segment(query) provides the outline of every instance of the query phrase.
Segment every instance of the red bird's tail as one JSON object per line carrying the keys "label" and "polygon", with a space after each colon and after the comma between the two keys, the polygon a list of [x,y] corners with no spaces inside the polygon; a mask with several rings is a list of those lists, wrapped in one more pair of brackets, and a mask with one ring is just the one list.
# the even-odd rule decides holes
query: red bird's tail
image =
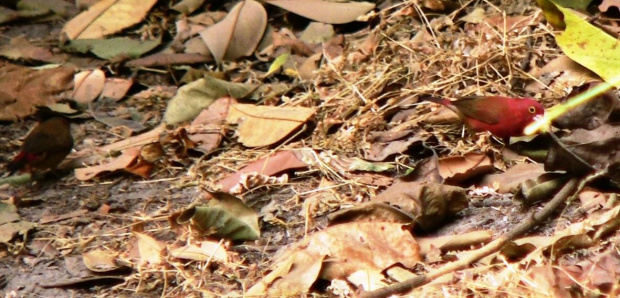
{"label": "red bird's tail", "polygon": [[7,164],[7,168],[10,173],[11,174],[12,174],[22,169],[27,163],[28,162],[27,153],[23,152],[20,152],[11,162]]}
{"label": "red bird's tail", "polygon": [[435,97],[430,95],[421,95],[419,98],[420,101],[428,101],[440,104],[446,106],[450,106],[452,105],[450,100],[442,98]]}

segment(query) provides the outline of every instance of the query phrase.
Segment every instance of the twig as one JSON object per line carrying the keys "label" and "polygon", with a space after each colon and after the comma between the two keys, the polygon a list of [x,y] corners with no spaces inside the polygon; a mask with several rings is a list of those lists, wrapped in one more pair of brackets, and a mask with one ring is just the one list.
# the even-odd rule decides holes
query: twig
{"label": "twig", "polygon": [[457,261],[448,264],[438,269],[392,285],[374,291],[361,293],[360,297],[385,297],[410,290],[428,283],[433,280],[443,275],[469,267],[473,263],[481,259],[486,256],[498,251],[508,242],[523,234],[545,220],[572,194],[577,193],[576,191],[579,187],[583,187],[586,183],[604,174],[602,171],[588,177],[580,184],[578,178],[573,178],[567,182],[564,186],[544,208],[537,212],[532,212],[528,219],[514,228],[514,229],[503,235],[486,245],[473,252],[466,257]]}

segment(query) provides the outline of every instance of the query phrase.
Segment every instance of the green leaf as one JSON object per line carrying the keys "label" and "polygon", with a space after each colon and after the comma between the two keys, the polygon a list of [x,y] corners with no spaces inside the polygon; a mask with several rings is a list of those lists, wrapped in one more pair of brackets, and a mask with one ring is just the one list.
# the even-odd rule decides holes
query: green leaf
{"label": "green leaf", "polygon": [[566,26],[566,30],[556,36],[556,41],[565,54],[572,59],[597,74],[609,83],[616,86],[620,86],[619,81],[618,74],[620,74],[620,42],[603,31],[584,20],[572,11],[562,7],[556,6],[563,13]]}
{"label": "green leaf", "polygon": [[222,192],[210,193],[213,197],[207,205],[195,206],[183,211],[177,219],[177,223],[182,224],[190,223],[196,228],[206,234],[211,234],[220,237],[232,240],[257,240],[260,236],[260,231],[258,223],[258,214],[239,199],[232,195]]}
{"label": "green leaf", "polygon": [[282,65],[286,62],[290,55],[286,53],[278,56],[273,62],[269,68],[269,69],[266,75],[264,76],[267,76],[273,73],[282,67]]}
{"label": "green leaf", "polygon": [[231,96],[238,99],[244,98],[253,92],[257,87],[257,85],[237,83],[233,83],[221,80],[211,77],[205,77],[190,83],[180,88],[177,93],[170,101],[164,115],[164,122],[168,124],[176,124],[182,122],[191,120],[199,114],[201,110],[209,106],[216,99],[226,96]]}
{"label": "green leaf", "polygon": [[157,47],[161,42],[161,37],[153,40],[141,41],[132,39],[125,37],[118,37],[120,38],[102,39],[83,39],[73,40],[66,44],[63,49],[70,52],[76,52],[85,54],[90,52],[100,58],[108,60],[117,57],[125,56],[130,59],[137,58]]}

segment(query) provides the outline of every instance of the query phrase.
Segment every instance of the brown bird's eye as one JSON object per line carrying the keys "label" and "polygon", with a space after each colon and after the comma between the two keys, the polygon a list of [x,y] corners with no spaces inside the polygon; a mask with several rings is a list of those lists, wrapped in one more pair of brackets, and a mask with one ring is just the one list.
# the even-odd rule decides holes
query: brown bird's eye
{"label": "brown bird's eye", "polygon": [[530,106],[529,108],[529,112],[533,114],[536,113],[536,108],[534,106]]}

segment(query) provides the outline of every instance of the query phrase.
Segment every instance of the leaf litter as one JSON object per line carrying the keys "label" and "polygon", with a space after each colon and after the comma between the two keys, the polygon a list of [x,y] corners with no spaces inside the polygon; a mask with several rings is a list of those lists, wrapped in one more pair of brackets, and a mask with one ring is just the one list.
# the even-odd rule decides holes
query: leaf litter
{"label": "leaf litter", "polygon": [[[207,6],[201,1],[175,1],[168,4],[102,1],[79,14],[49,10],[69,20],[63,28],[56,24],[54,42],[43,42],[50,30],[37,34],[33,24],[9,23],[6,43],[0,53],[12,62],[4,62],[3,121],[27,120],[2,127],[2,161],[9,161],[32,122],[27,119],[38,105],[55,105],[82,112],[71,124],[76,147],[57,172],[28,186],[2,186],[4,224],[0,254],[2,263],[0,286],[13,295],[61,296],[75,290],[84,295],[156,294],[161,296],[234,295],[298,295],[304,293],[346,295],[390,295],[393,286],[410,286],[412,277],[427,285],[409,287],[410,295],[423,296],[440,290],[453,296],[506,294],[516,296],[585,294],[597,291],[613,295],[619,258],[613,247],[618,238],[617,173],[615,155],[617,93],[613,89],[556,119],[557,139],[546,137],[503,144],[488,134],[465,131],[456,116],[417,100],[422,93],[448,97],[486,95],[533,96],[550,108],[566,98],[592,91],[617,70],[587,54],[602,50],[571,34],[585,30],[592,39],[607,40],[569,11],[541,6],[548,18],[563,12],[568,22],[545,20],[535,3],[517,5],[459,4],[439,1],[370,3],[313,1],[265,1],[273,7],[252,0]],[[145,45],[137,52],[119,52],[119,47],[87,45],[81,55],[97,60],[88,62],[68,51],[67,43],[95,39],[99,45],[118,41]],[[50,12],[6,12],[5,21],[32,17],[46,23]],[[553,35],[546,22],[565,26],[566,31]],[[64,274],[49,266],[59,258],[64,259]],[[16,264],[26,264],[38,274],[23,275]],[[58,68],[45,67],[45,62],[62,63]],[[604,11],[615,4],[604,2],[599,10]],[[603,20],[606,33],[614,21]]]}

